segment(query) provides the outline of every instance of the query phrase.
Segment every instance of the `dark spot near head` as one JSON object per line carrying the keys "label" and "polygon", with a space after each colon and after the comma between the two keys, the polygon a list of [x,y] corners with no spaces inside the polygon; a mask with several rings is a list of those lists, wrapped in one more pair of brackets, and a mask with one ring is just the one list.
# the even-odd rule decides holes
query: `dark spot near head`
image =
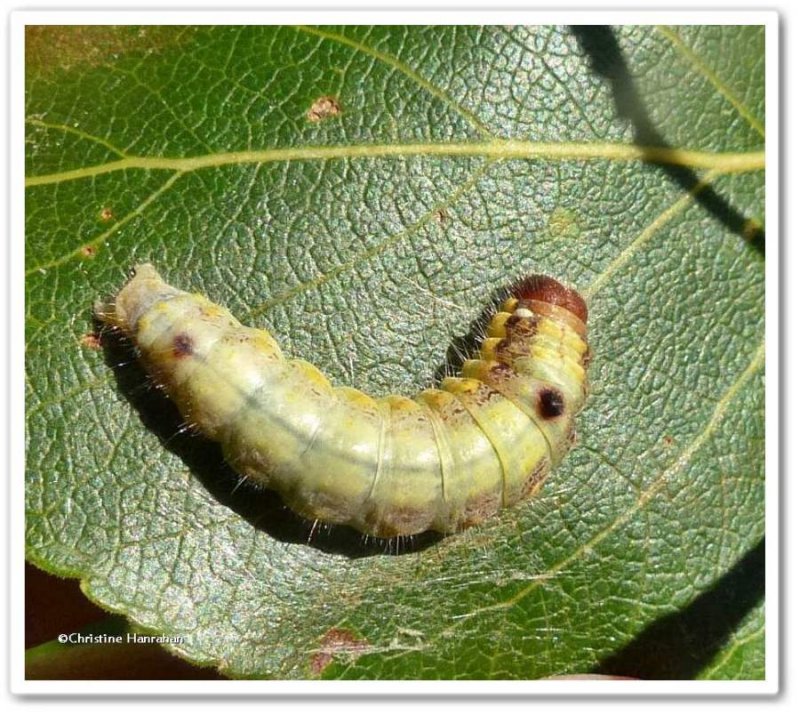
{"label": "dark spot near head", "polygon": [[509,318],[505,321],[504,326],[507,332],[512,329],[524,319],[520,316],[512,314]]}
{"label": "dark spot near head", "polygon": [[557,390],[553,388],[546,388],[541,390],[538,396],[537,412],[543,419],[547,420],[554,419],[561,416],[564,411],[564,402],[562,394]]}
{"label": "dark spot near head", "polygon": [[315,100],[307,112],[306,116],[309,122],[317,123],[326,119],[337,116],[342,113],[341,106],[338,100],[332,96],[322,96]]}
{"label": "dark spot near head", "polygon": [[173,339],[173,355],[177,358],[183,358],[192,355],[193,351],[193,341],[191,337],[184,333],[180,333]]}
{"label": "dark spot near head", "polygon": [[512,294],[520,300],[535,300],[551,304],[568,310],[586,324],[588,317],[588,310],[584,300],[577,291],[567,288],[553,278],[542,275],[533,275],[520,280],[512,289]]}

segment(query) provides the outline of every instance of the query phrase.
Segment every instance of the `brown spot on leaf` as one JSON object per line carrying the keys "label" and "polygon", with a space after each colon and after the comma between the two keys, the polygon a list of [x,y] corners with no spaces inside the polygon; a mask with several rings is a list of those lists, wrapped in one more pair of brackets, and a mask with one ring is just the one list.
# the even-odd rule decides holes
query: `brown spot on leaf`
{"label": "brown spot on leaf", "polygon": [[99,334],[93,332],[91,333],[87,333],[82,336],[80,340],[80,344],[85,347],[92,350],[100,350],[102,347],[102,340]]}
{"label": "brown spot on leaf", "polygon": [[445,208],[439,208],[434,211],[433,216],[437,223],[441,225],[445,225],[449,220],[449,214]]}
{"label": "brown spot on leaf", "polygon": [[323,670],[333,661],[333,655],[327,651],[325,652],[317,652],[312,657],[310,665],[312,672],[316,675],[320,675]]}
{"label": "brown spot on leaf", "polygon": [[318,677],[322,672],[333,660],[336,655],[344,655],[354,660],[369,648],[369,641],[356,637],[351,630],[343,628],[330,628],[323,637],[319,648],[312,657],[310,664],[311,670]]}
{"label": "brown spot on leaf", "polygon": [[80,252],[83,257],[88,258],[92,258],[96,256],[97,252],[97,248],[90,244],[86,244],[80,248]]}
{"label": "brown spot on leaf", "polygon": [[334,96],[321,96],[313,102],[306,115],[308,121],[315,123],[340,115],[342,110],[339,102]]}
{"label": "brown spot on leaf", "polygon": [[99,213],[99,217],[101,221],[106,222],[110,221],[114,216],[112,209],[108,206],[106,206],[101,209]]}

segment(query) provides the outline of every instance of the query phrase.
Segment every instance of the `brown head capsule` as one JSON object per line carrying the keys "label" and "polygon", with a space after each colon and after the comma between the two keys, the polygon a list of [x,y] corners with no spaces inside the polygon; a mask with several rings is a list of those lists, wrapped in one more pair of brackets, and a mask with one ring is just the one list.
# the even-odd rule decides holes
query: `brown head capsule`
{"label": "brown head capsule", "polygon": [[512,289],[512,295],[521,300],[533,300],[551,304],[566,309],[586,324],[588,317],[588,311],[585,301],[577,291],[564,286],[558,281],[548,276],[542,275],[533,275],[520,280]]}

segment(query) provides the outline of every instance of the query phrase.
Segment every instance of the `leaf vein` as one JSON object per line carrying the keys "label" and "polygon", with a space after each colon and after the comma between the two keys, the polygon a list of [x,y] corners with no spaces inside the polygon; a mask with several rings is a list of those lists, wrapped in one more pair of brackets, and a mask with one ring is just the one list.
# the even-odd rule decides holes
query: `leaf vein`
{"label": "leaf vein", "polygon": [[766,167],[764,151],[718,153],[619,143],[553,143],[506,139],[494,139],[486,142],[424,143],[293,147],[216,153],[191,157],[137,157],[133,156],[107,163],[26,178],[26,187],[37,186],[87,178],[128,169],[170,170],[182,173],[237,164],[300,161],[423,156],[483,157],[489,159],[539,159],[557,161],[579,161],[600,160],[626,162],[648,162],[657,164],[676,165],[697,169],[713,169],[725,173],[760,171]]}
{"label": "leaf vein", "polygon": [[657,26],[657,30],[673,44],[676,50],[686,58],[692,68],[703,77],[723,96],[761,137],[765,137],[765,128],[763,124],[747,107],[709,66],[687,45],[673,29],[665,26]]}
{"label": "leaf vein", "polygon": [[701,447],[706,443],[724,418],[728,408],[745,384],[763,367],[765,358],[765,344],[762,340],[748,365],[723,394],[705,427],[690,444],[650,485],[628,509],[622,512],[610,523],[570,554],[541,574],[537,574],[536,579],[508,598],[498,603],[475,610],[460,617],[459,624],[485,612],[510,609],[524,599],[536,589],[554,578],[616,532],[637,514],[643,511],[652,499],[660,493],[674,473],[684,469],[688,462]]}
{"label": "leaf vein", "polygon": [[387,65],[408,77],[430,94],[443,102],[454,110],[482,135],[488,137],[493,135],[490,131],[472,111],[461,105],[446,93],[400,59],[340,34],[310,26],[294,26],[297,31],[317,36],[322,39],[340,43],[365,54]]}
{"label": "leaf vein", "polygon": [[33,117],[29,117],[25,119],[27,124],[43,128],[57,130],[74,135],[102,146],[123,159],[127,158],[127,154],[107,140],[103,138],[83,131],[77,128],[60,123],[52,123]]}
{"label": "leaf vein", "polygon": [[432,207],[413,222],[402,230],[389,236],[378,244],[355,255],[349,260],[331,269],[327,272],[310,281],[303,282],[273,297],[242,315],[248,319],[264,313],[274,306],[284,303],[295,296],[311,288],[319,287],[346,271],[365,261],[380,255],[406,237],[412,234],[422,226],[431,220],[437,212],[450,207],[476,184],[493,162],[485,162],[441,202]]}
{"label": "leaf vein", "polygon": [[163,184],[146,198],[137,206],[92,240],[84,243],[78,248],[48,262],[34,266],[27,270],[25,276],[38,272],[43,272],[49,269],[63,264],[74,258],[80,258],[87,247],[98,248],[111,236],[126,224],[139,215],[152,203],[172,186],[178,178],[184,174],[178,170],[170,176]]}
{"label": "leaf vein", "polygon": [[721,172],[708,171],[689,192],[683,195],[654,219],[595,279],[583,292],[586,298],[590,299],[607,283],[611,276],[625,266],[640,249],[668,223],[679,214],[694,200],[695,196],[708,186]]}

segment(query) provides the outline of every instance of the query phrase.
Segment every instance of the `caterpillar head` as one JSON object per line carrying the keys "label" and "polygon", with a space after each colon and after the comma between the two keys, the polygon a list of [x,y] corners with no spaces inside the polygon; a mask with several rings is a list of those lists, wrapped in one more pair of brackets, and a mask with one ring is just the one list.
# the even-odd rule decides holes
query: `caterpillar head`
{"label": "caterpillar head", "polygon": [[585,324],[588,318],[588,309],[584,300],[578,292],[563,285],[555,279],[544,275],[531,275],[517,282],[511,289],[511,295],[521,301],[537,301],[557,306],[568,311]]}

